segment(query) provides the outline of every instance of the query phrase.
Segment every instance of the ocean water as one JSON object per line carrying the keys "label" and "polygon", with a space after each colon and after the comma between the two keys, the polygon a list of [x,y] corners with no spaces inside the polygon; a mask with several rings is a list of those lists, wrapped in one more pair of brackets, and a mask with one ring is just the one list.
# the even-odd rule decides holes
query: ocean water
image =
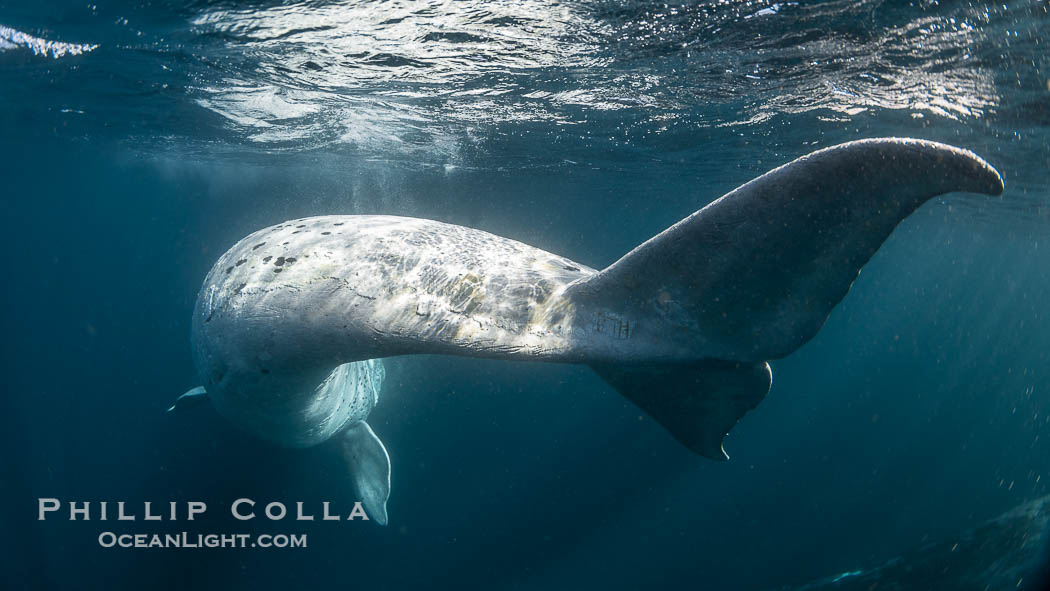
{"label": "ocean water", "polygon": [[[791,589],[819,580],[830,588],[969,531],[980,540],[987,521],[1050,493],[1050,6],[1043,0],[996,2],[845,0],[782,2],[726,0],[680,4],[618,1],[58,1],[0,1],[0,193],[3,197],[3,394],[0,400],[0,533],[4,588],[168,588]],[[773,365],[772,392],[727,437],[728,463],[713,463],[688,451],[585,367],[431,356],[389,359],[381,401],[368,421],[387,445],[393,467],[390,524],[231,518],[232,500],[280,501],[318,515],[325,500],[346,515],[355,496],[340,455],[332,446],[285,451],[240,432],[206,406],[171,415],[163,412],[179,394],[198,384],[189,342],[192,307],[206,273],[226,249],[254,230],[295,217],[355,213],[409,215],[475,227],[600,267],[734,187],[794,158],[841,141],[907,135],[975,150],[1004,174],[1003,197],[952,194],[934,199],[897,228],[811,343]],[[308,534],[307,548],[177,549],[100,547],[101,533]],[[137,521],[73,521],[59,513],[37,520],[39,498],[127,504]],[[950,545],[903,589],[954,588]],[[967,557],[992,572],[1017,556],[1016,539],[999,536]],[[145,502],[181,508],[175,521],[142,521]],[[1037,580],[1022,572],[1017,581],[987,574],[990,588],[1037,588]],[[188,501],[206,501],[208,513],[190,522],[182,511]]]}

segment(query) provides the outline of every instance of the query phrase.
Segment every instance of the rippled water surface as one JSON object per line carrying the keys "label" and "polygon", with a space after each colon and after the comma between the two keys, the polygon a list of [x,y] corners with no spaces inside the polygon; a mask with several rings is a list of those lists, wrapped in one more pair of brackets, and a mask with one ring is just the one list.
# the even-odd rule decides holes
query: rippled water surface
{"label": "rippled water surface", "polygon": [[[142,140],[162,133],[181,144],[217,140],[265,151],[348,147],[363,154],[473,164],[508,143],[507,134],[540,133],[556,137],[575,153],[701,149],[699,139],[727,133],[785,136],[785,129],[817,126],[825,133],[888,125],[902,132],[936,126],[943,134],[968,133],[1013,142],[1047,124],[1046,3],[1037,1],[1000,4],[961,2],[704,2],[676,4],[614,2],[326,2],[73,5],[37,11],[21,6],[5,6],[3,39],[7,72],[20,74],[45,101],[54,121],[91,129],[100,122],[83,108],[98,109],[96,99],[121,97],[111,108],[135,108],[135,121],[109,121],[132,128],[126,135]],[[200,125],[170,119],[172,108],[188,111]],[[532,154],[531,162],[548,162],[551,155]],[[63,110],[87,117],[63,119]]]}
{"label": "rippled water surface", "polygon": [[[784,588],[873,567],[902,552],[965,530],[1050,491],[1050,317],[1044,311],[1050,288],[1050,5],[1044,0],[985,2],[871,0],[656,2],[547,0],[214,2],[184,0],[0,2],[0,179],[9,229],[3,234],[5,331],[4,516],[20,533],[7,553],[11,586],[67,586],[89,580],[136,588],[161,572],[170,585],[515,588]],[[272,449],[230,428],[214,414],[172,420],[161,413],[176,395],[197,384],[188,346],[190,312],[201,281],[215,259],[241,236],[291,217],[335,213],[389,213],[441,219],[512,237],[599,268],[733,187],[804,153],[844,141],[875,136],[910,136],[947,142],[976,151],[1002,172],[1008,189],[1002,199],[959,194],[936,199],[899,227],[812,344],[775,364],[772,394],[729,436],[727,465],[699,462],[583,368],[423,357],[393,360],[373,425],[391,451],[394,473],[390,528],[310,525],[311,548],[300,552],[99,552],[94,524],[33,522],[37,497],[155,501],[209,499],[219,508],[238,496],[322,501],[348,494],[337,456]],[[208,526],[230,529],[218,516]]]}

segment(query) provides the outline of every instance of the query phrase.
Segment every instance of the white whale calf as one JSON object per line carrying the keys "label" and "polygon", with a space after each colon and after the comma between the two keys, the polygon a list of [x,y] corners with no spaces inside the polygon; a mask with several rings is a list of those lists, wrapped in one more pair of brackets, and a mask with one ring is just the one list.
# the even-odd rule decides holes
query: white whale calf
{"label": "white whale calf", "polygon": [[641,245],[602,271],[524,244],[477,230],[430,220],[385,216],[323,216],[290,221],[250,234],[224,254],[209,273],[200,292],[193,318],[193,350],[202,385],[182,396],[176,406],[207,398],[221,415],[258,436],[286,446],[307,447],[338,437],[352,478],[369,516],[385,525],[391,473],[387,451],[365,421],[378,400],[384,374],[381,357],[426,353],[587,364],[694,452],[715,459],[727,459],[721,441],[730,428],[768,392],[772,379],[767,361],[786,356],[814,336],[869,259],[900,221],[933,196],[954,191],[1000,195],[1004,184],[994,168],[969,151],[929,141],[890,138],[857,141],[817,151],[774,170],[721,197]]}

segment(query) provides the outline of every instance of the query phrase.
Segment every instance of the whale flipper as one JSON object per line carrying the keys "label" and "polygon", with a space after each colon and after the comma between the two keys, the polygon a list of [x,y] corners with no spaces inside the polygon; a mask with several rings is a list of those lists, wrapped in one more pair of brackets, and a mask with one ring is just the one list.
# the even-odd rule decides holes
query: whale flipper
{"label": "whale flipper", "polygon": [[705,362],[693,364],[659,364],[627,365],[597,364],[591,366],[598,374],[632,402],[651,416],[670,432],[673,437],[694,452],[711,459],[722,461],[729,459],[722,446],[723,438],[742,416],[760,403],[768,392],[771,384],[771,372],[768,363]]}
{"label": "whale flipper", "polygon": [[388,519],[386,504],[390,494],[391,482],[390,478],[391,472],[389,456],[383,444],[366,422],[360,421],[349,426],[342,435],[342,450],[357,492],[369,517],[381,525],[387,525]]}
{"label": "whale flipper", "polygon": [[580,302],[601,302],[624,318],[631,317],[631,339],[667,340],[680,333],[709,358],[757,362],[784,357],[813,337],[852,284],[861,269],[901,221],[933,196],[955,191],[1000,195],[1004,182],[994,168],[971,152],[940,143],[910,139],[886,138],[851,142],[811,153],[748,182],[648,240],[599,273],[570,286],[567,295]]}
{"label": "whale flipper", "polygon": [[177,409],[183,409],[201,404],[207,401],[207,394],[204,386],[198,386],[186,392],[177,398],[175,402],[165,412],[171,412]]}

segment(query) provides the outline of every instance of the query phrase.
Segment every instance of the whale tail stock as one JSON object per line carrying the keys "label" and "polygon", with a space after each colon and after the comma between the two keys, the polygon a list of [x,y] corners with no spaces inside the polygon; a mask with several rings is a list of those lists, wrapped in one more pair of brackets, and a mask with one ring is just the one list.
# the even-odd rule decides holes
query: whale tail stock
{"label": "whale tail stock", "polygon": [[595,314],[630,320],[630,338],[650,342],[669,342],[708,361],[690,364],[656,364],[617,366],[592,364],[597,373],[695,452],[714,459],[727,459],[720,442],[729,429],[764,397],[771,383],[767,360],[785,357],[813,337],[848,290],[861,269],[901,221],[934,196],[954,191],[1000,195],[1004,184],[997,170],[971,152],[931,141],[887,138],[856,141],[813,152],[748,182],[653,237],[598,274],[570,287],[567,295]]}

